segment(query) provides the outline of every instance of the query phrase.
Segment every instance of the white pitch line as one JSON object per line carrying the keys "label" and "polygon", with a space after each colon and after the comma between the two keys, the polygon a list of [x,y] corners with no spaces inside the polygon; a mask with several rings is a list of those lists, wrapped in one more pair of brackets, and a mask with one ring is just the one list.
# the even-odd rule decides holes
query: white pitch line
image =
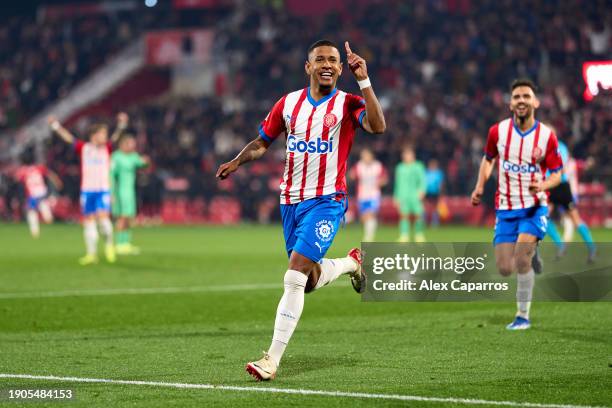
{"label": "white pitch line", "polygon": [[57,291],[0,293],[0,299],[42,298],[73,297],[98,296],[123,295],[171,294],[184,293],[215,292],[268,289],[278,289],[282,288],[281,282],[277,283],[245,284],[203,286],[185,287],[170,287],[148,288],[120,288],[98,289],[81,289]]}
{"label": "white pitch line", "polygon": [[271,393],[299,395],[309,395],[350,398],[430,402],[460,404],[477,405],[488,405],[537,408],[607,408],[599,406],[569,405],[565,404],[551,404],[524,402],[488,400],[477,399],[432,397],[392,394],[382,394],[316,390],[300,389],[289,389],[262,387],[247,387],[209,384],[175,383],[149,381],[104,379],[72,377],[46,376],[22,374],[0,374],[0,378],[59,381],[83,383],[98,383],[128,385],[135,385],[187,389],[198,389]]}
{"label": "white pitch line", "polygon": [[[85,289],[66,290],[60,291],[22,292],[0,293],[0,300],[7,299],[44,298],[78,297],[99,296],[126,295],[172,294],[189,293],[214,292],[244,291],[255,290],[282,289],[282,285],[279,281],[278,283],[240,284],[203,286],[183,287],[134,288]],[[338,287],[348,286],[348,283],[337,283],[332,286]]]}

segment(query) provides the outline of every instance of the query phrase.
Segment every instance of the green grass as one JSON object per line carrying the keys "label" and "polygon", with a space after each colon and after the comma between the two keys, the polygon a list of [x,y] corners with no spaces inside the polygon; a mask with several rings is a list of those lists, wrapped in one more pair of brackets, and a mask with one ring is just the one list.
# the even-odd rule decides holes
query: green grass
{"label": "green grass", "polygon": [[[10,373],[286,388],[464,398],[557,404],[612,405],[612,305],[608,303],[536,303],[532,309],[534,329],[514,334],[503,329],[515,312],[513,303],[362,303],[344,279],[307,296],[304,312],[275,382],[256,385],[243,369],[245,362],[257,358],[269,344],[286,264],[281,226],[195,227],[160,227],[135,230],[135,242],[144,250],[141,256],[120,258],[116,265],[101,264],[86,268],[77,266],[76,259],[84,252],[80,227],[60,225],[43,228],[41,240],[31,240],[24,225],[0,225],[0,373]],[[70,407],[265,406],[399,406],[406,402],[213,390],[177,389],[129,385],[62,383],[30,380],[0,379],[0,387],[69,387],[76,391],[76,400],[66,404]],[[263,283],[279,285],[269,289],[157,294],[6,298],[7,293],[102,289],[189,287]],[[427,232],[430,241],[490,241],[491,231],[477,228],[447,227]],[[341,256],[360,239],[360,229],[350,226],[340,232],[329,255]],[[595,240],[611,242],[612,234],[609,230],[594,230]],[[396,229],[384,228],[378,238],[393,241]],[[439,402],[410,402],[410,406],[439,407]],[[47,406],[63,405],[55,401]]]}

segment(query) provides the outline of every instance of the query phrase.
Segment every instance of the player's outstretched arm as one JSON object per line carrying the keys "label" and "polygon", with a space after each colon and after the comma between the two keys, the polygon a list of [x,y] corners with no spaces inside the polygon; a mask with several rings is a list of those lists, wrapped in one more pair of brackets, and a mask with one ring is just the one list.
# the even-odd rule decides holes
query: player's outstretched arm
{"label": "player's outstretched arm", "polygon": [[73,144],[76,138],[66,129],[60,123],[55,116],[50,115],[47,119],[49,125],[53,132],[59,136],[64,141],[69,144]]}
{"label": "player's outstretched arm", "polygon": [[120,137],[127,127],[129,122],[129,116],[124,112],[120,112],[117,116],[117,124],[115,130],[111,136],[111,141],[112,143],[116,143],[119,139]]}
{"label": "player's outstretched arm", "polygon": [[230,174],[234,172],[243,164],[260,158],[267,150],[269,146],[269,143],[259,136],[256,139],[247,144],[235,158],[229,162],[223,164],[217,169],[216,177],[222,180],[227,178]]}
{"label": "player's outstretched arm", "polygon": [[473,206],[479,205],[484,191],[484,187],[486,182],[490,177],[495,164],[495,159],[489,160],[487,157],[483,157],[479,170],[478,177],[476,184],[471,196],[471,201]]}
{"label": "player's outstretched arm", "polygon": [[369,133],[374,133],[379,134],[384,132],[386,128],[386,124],[382,108],[374,92],[368,77],[366,61],[361,57],[351,51],[348,41],[346,41],[345,46],[347,57],[347,61],[349,68],[357,80],[361,90],[365,103],[366,113],[362,123],[363,128]]}

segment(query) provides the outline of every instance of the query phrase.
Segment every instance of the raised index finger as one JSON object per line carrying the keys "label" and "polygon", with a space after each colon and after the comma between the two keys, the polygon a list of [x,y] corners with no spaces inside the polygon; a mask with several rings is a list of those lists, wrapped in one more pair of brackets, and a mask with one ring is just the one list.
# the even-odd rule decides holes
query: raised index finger
{"label": "raised index finger", "polygon": [[350,50],[349,42],[347,41],[345,41],[345,49],[348,56],[350,56],[352,53],[351,48]]}

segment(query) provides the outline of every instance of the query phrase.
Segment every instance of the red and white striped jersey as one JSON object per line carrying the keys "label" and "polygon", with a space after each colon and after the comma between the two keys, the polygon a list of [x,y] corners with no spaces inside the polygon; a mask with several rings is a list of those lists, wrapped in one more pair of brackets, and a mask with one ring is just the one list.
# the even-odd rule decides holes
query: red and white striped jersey
{"label": "red and white striped jersey", "polygon": [[74,145],[75,151],[79,156],[81,163],[81,191],[86,192],[98,192],[110,190],[110,154],[112,151],[112,145],[110,141],[106,145],[98,146],[89,142],[85,142],[77,140]]}
{"label": "red and white striped jersey", "polygon": [[26,196],[29,198],[37,198],[44,197],[47,193],[47,188],[44,177],[47,173],[47,168],[43,165],[25,165],[18,168],[15,173],[15,178],[20,181],[24,185]]}
{"label": "red and white striped jersey", "polygon": [[286,136],[286,157],[284,173],[280,184],[281,194],[281,204],[294,204],[319,196],[342,192],[346,194],[346,172],[348,155],[354,139],[356,129],[361,125],[365,112],[365,103],[364,98],[335,89],[330,94],[316,102],[310,95],[309,87],[285,95],[275,105],[260,126],[259,133],[264,140],[272,143],[283,131]]}
{"label": "red and white striped jersey", "polygon": [[352,175],[357,181],[357,196],[358,200],[371,200],[380,198],[381,194],[381,183],[386,176],[386,172],[380,161],[375,160],[370,163],[367,163],[360,161],[352,168]]}
{"label": "red and white striped jersey", "polygon": [[497,123],[490,128],[485,149],[486,158],[490,160],[499,156],[498,165],[498,186],[496,194],[496,210],[514,210],[547,205],[547,195],[544,191],[534,195],[529,192],[529,186],[532,181],[543,181],[547,170],[553,172],[561,170],[563,166],[562,160],[558,150],[558,143],[556,135],[546,126],[537,121],[532,128],[525,132],[520,131],[510,118]]}

